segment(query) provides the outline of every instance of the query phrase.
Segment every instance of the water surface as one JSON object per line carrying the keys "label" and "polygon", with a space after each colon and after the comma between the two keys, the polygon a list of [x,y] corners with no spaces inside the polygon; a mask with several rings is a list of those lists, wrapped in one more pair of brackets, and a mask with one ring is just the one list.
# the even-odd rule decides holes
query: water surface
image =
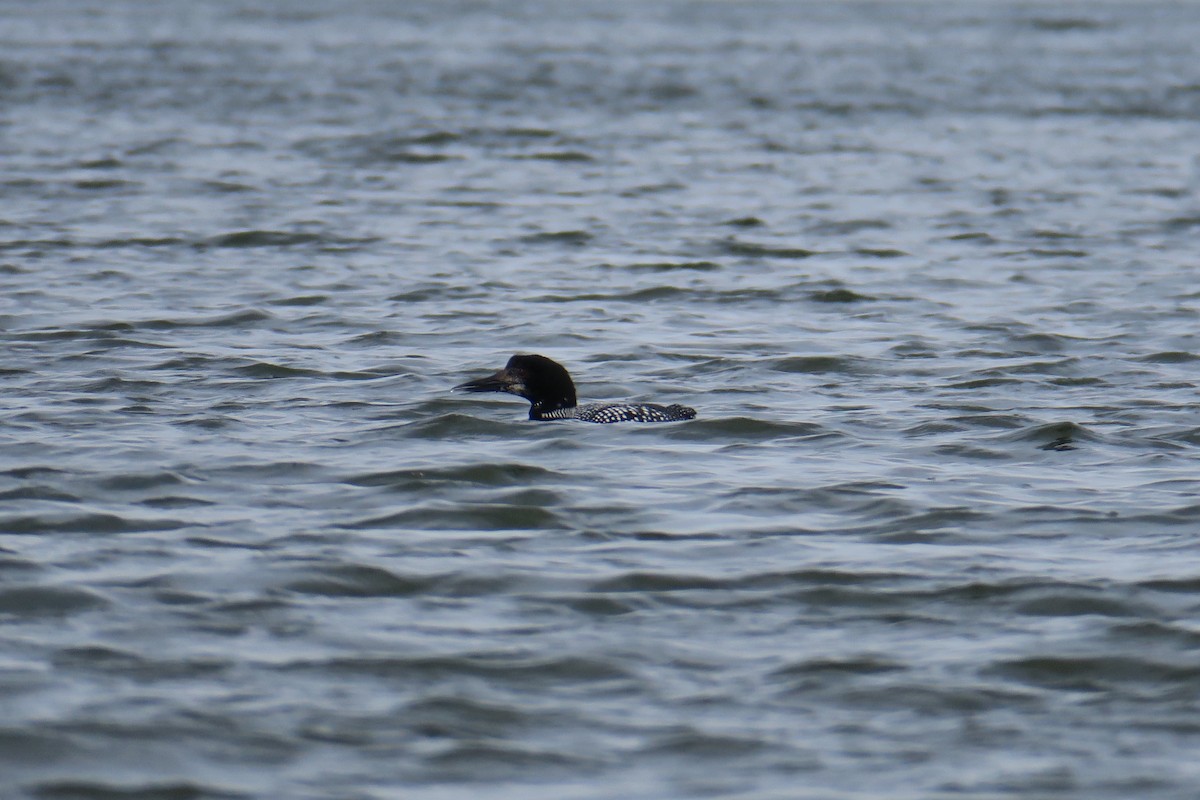
{"label": "water surface", "polygon": [[[0,774],[13,798],[678,798],[1192,798],[1199,783],[1200,601],[1195,259],[1200,17],[1182,3],[243,3],[52,2],[0,2],[0,372]],[[514,352],[542,352],[571,368],[583,398],[686,403],[700,412],[693,423],[644,425],[531,424],[517,398],[451,394],[448,387],[497,368]]]}

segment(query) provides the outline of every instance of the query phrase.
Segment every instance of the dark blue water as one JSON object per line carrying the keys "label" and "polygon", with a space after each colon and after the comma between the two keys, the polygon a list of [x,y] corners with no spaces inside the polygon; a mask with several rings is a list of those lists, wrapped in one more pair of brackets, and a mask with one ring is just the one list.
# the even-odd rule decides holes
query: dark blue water
{"label": "dark blue water", "polygon": [[[1190,3],[249,2],[10,2],[0,2],[0,781],[4,798],[547,798],[1194,798],[1200,781],[1200,549],[1197,276],[1200,15]],[[529,422],[518,398],[449,392],[520,352],[547,354],[572,370],[582,398],[689,404],[699,419],[661,426]]]}

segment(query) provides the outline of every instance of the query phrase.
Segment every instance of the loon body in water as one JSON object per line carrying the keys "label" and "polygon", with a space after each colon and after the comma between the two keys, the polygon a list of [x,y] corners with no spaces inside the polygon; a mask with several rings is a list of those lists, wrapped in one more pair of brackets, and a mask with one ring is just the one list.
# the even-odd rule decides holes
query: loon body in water
{"label": "loon body in water", "polygon": [[490,376],[458,385],[453,389],[471,392],[504,392],[517,395],[531,401],[529,420],[551,420],[574,419],[593,423],[638,422],[663,422],[688,420],[697,416],[694,409],[676,404],[665,406],[654,404],[592,404],[578,406],[574,385],[566,369],[556,362],[541,355],[514,355],[509,360],[505,368]]}

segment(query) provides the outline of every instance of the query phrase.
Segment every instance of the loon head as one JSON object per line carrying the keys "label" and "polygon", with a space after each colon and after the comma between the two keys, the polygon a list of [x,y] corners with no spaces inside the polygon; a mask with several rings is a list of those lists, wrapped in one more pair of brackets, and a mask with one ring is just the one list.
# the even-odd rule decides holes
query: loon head
{"label": "loon head", "polygon": [[540,355],[518,355],[511,356],[505,367],[492,375],[455,386],[455,390],[478,393],[487,392],[506,392],[525,398],[531,402],[530,419],[539,419],[543,414],[557,410],[575,407],[577,403],[575,387],[566,369],[555,361]]}

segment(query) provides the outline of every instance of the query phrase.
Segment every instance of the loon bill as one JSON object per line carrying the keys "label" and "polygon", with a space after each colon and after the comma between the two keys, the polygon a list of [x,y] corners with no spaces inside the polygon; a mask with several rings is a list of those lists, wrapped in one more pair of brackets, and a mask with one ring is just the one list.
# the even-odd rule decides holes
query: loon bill
{"label": "loon bill", "polygon": [[487,377],[463,383],[452,388],[472,393],[501,392],[514,394],[530,401],[529,420],[551,420],[574,419],[593,423],[638,422],[664,422],[690,420],[697,415],[693,408],[675,404],[666,406],[654,404],[592,404],[578,406],[574,384],[566,369],[555,361],[540,355],[518,355],[511,356],[504,368]]}

